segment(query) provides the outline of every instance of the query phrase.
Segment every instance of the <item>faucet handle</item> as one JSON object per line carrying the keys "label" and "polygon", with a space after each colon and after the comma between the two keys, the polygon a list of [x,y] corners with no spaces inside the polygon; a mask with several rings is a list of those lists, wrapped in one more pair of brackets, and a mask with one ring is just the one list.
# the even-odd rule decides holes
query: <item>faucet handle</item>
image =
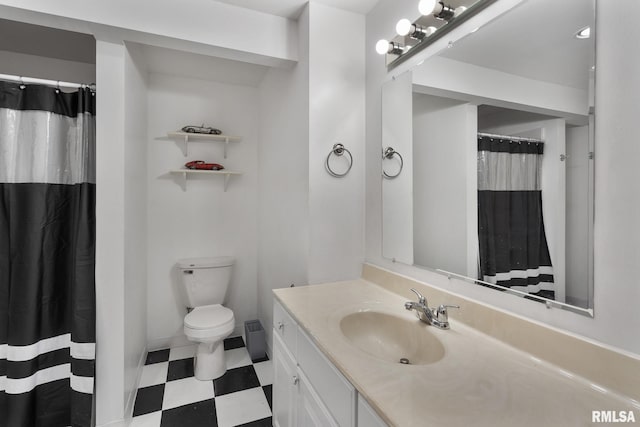
{"label": "faucet handle", "polygon": [[437,317],[441,320],[447,321],[448,319],[448,308],[454,308],[458,309],[461,307],[458,305],[448,305],[442,304],[438,306],[437,311]]}
{"label": "faucet handle", "polygon": [[409,289],[416,294],[418,298],[418,302],[421,304],[425,304],[426,300],[426,298],[419,292],[415,289],[413,288]]}

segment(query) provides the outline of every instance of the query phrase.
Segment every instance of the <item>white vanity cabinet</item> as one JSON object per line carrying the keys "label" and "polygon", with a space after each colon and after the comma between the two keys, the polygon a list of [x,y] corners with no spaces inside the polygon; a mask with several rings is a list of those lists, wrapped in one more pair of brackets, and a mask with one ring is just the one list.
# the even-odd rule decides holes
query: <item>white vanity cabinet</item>
{"label": "white vanity cabinet", "polygon": [[305,332],[276,300],[274,304],[273,345],[274,383],[273,388],[273,425],[277,427],[333,427],[385,427],[386,425],[373,410],[358,394],[353,386],[324,355]]}

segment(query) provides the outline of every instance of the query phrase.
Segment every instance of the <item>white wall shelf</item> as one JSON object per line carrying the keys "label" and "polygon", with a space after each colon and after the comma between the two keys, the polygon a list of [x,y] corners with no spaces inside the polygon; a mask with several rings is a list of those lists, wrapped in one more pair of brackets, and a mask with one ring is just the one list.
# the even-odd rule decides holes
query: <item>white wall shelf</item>
{"label": "white wall shelf", "polygon": [[227,159],[227,147],[230,142],[238,142],[243,138],[239,136],[204,134],[176,131],[176,132],[167,132],[167,138],[175,141],[181,148],[185,157],[188,157],[188,146],[189,142],[215,142],[224,143],[224,158]]}
{"label": "white wall shelf", "polygon": [[181,169],[171,170],[169,173],[182,176],[181,185],[183,191],[186,191],[187,185],[187,181],[189,176],[198,174],[202,175],[219,176],[224,176],[224,191],[227,192],[228,182],[232,175],[242,175],[242,172],[225,170],[203,170]]}

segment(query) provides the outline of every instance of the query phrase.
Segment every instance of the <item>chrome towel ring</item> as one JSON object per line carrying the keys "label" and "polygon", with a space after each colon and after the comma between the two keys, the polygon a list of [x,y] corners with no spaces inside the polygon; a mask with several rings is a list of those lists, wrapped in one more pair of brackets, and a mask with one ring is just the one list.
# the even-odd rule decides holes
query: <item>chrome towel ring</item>
{"label": "chrome towel ring", "polygon": [[[334,144],[332,149],[326,157],[325,166],[329,174],[335,177],[341,178],[348,174],[353,164],[353,158],[349,150],[345,148],[343,144],[339,143]],[[345,152],[349,158],[349,165],[346,171],[342,173],[337,173],[331,169],[330,164],[330,158],[332,154],[338,157],[343,156]]]}
{"label": "chrome towel ring", "polygon": [[398,172],[394,175],[387,174],[383,166],[382,171],[383,176],[388,179],[393,179],[399,176],[402,171],[403,167],[403,159],[401,155],[390,146],[383,150],[382,159],[391,159],[397,155],[400,161],[400,166]]}

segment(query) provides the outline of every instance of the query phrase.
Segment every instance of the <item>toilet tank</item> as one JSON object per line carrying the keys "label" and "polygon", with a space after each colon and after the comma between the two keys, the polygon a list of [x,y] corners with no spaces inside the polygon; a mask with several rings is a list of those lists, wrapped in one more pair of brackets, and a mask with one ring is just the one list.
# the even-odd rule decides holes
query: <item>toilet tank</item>
{"label": "toilet tank", "polygon": [[199,258],[182,259],[177,261],[181,272],[182,285],[185,292],[187,307],[193,308],[206,305],[217,304],[223,304],[225,299],[230,280],[232,267],[235,261],[234,257],[223,257]]}

